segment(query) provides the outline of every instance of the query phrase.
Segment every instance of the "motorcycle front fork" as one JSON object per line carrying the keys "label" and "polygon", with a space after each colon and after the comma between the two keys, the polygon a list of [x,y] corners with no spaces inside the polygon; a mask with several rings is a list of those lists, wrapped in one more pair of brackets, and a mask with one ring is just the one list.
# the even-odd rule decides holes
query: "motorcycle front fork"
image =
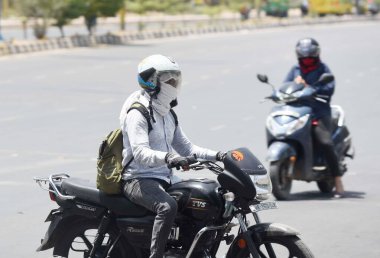
{"label": "motorcycle front fork", "polygon": [[[238,213],[236,216],[238,220],[242,234],[250,252],[250,258],[259,258],[261,257],[253,241],[251,234],[252,233],[248,230],[245,218],[242,214]],[[269,255],[269,257],[276,257],[272,245],[269,243],[264,245]],[[257,213],[253,211],[253,216],[257,224],[261,223],[260,219]]]}

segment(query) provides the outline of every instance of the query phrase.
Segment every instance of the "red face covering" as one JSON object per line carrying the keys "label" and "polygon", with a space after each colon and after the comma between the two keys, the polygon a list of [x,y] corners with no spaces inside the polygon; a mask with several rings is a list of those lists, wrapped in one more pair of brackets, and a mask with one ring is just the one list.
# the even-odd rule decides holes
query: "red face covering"
{"label": "red face covering", "polygon": [[306,74],[313,71],[317,69],[320,63],[320,61],[319,57],[306,57],[304,58],[299,58],[299,63],[301,70],[303,74]]}

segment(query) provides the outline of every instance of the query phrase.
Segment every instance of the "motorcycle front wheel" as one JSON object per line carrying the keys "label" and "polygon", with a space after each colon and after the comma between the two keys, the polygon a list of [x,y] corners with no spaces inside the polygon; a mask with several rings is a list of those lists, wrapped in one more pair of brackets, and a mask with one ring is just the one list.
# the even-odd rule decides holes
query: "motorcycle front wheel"
{"label": "motorcycle front wheel", "polygon": [[[53,253],[59,255],[59,257],[81,257],[85,258],[89,257],[95,238],[99,224],[99,222],[94,220],[84,220],[80,221],[77,221],[70,225],[70,228],[67,228],[64,234],[59,236],[56,242]],[[105,257],[107,246],[113,243],[117,237],[118,233],[117,229],[113,228],[109,228],[106,234],[102,244],[98,251],[96,252],[95,257]],[[128,244],[125,243],[125,241],[121,240],[114,247],[110,256],[111,258],[136,257],[134,256],[127,256],[127,254],[130,255],[131,253],[127,251]]]}
{"label": "motorcycle front wheel", "polygon": [[[261,258],[315,258],[311,252],[307,246],[301,241],[301,239],[296,236],[266,236],[268,237],[263,237],[259,243],[255,243]],[[248,248],[244,248],[239,251],[232,257],[241,258],[246,258],[251,257],[249,253]],[[271,254],[267,247],[269,243],[275,254]]]}
{"label": "motorcycle front wheel", "polygon": [[287,158],[283,160],[275,161],[276,162],[271,162],[270,167],[270,175],[272,183],[273,190],[272,191],[273,195],[279,200],[288,200],[290,197],[290,193],[292,185],[292,180],[293,179],[288,176],[288,172],[290,164],[290,162]]}

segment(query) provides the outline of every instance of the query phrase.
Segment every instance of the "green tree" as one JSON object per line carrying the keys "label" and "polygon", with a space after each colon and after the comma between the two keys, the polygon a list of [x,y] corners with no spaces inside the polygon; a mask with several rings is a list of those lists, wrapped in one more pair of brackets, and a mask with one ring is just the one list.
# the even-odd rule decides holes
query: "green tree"
{"label": "green tree", "polygon": [[93,32],[93,30],[96,25],[97,17],[101,16],[106,17],[108,17],[115,16],[118,11],[122,8],[124,4],[124,0],[84,0],[80,1],[85,5],[85,11],[83,14],[85,18],[85,22],[88,30],[91,35]]}
{"label": "green tree", "polygon": [[55,21],[54,25],[58,27],[59,28],[61,32],[61,36],[63,37],[65,36],[63,27],[68,24],[71,20],[79,17],[83,15],[85,11],[85,4],[80,0],[64,0],[56,1],[52,0],[55,2],[51,5],[51,13],[50,15]]}
{"label": "green tree", "polygon": [[48,23],[48,19],[50,15],[51,7],[51,0],[23,0],[18,2],[18,7],[21,13],[26,17],[33,20],[33,26],[34,34],[36,38],[41,39],[45,37],[47,29]]}

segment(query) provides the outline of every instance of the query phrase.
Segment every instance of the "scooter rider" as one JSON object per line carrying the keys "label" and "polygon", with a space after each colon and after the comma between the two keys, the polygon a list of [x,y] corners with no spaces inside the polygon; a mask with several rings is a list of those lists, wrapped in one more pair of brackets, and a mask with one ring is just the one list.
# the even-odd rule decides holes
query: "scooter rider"
{"label": "scooter rider", "polygon": [[[187,170],[190,161],[188,157],[194,155],[201,159],[222,161],[225,156],[225,152],[217,152],[194,145],[186,136],[179,125],[176,125],[176,119],[170,111],[177,102],[177,98],[181,85],[181,71],[177,62],[170,58],[162,55],[151,55],[141,61],[138,67],[138,82],[142,89],[133,93],[124,103],[120,116],[120,122],[123,135],[123,162],[124,166],[133,158],[123,174],[124,185],[123,194],[133,202],[142,206],[156,214],[152,235],[150,258],[162,258],[164,254],[167,240],[177,212],[177,202],[165,191],[173,181],[173,174],[167,165]],[[135,109],[128,111],[134,102],[142,103],[149,111],[151,122],[152,130],[148,130],[148,122],[141,112]]]}
{"label": "scooter rider", "polygon": [[317,140],[318,140],[326,154],[326,159],[335,179],[335,197],[342,197],[344,192],[341,176],[343,171],[340,169],[338,157],[335,151],[331,133],[332,129],[331,111],[330,102],[332,96],[334,92],[335,85],[334,81],[323,85],[319,84],[315,84],[323,73],[331,73],[331,72],[327,65],[320,61],[320,47],[317,41],[312,38],[303,38],[296,43],[296,52],[299,64],[292,67],[285,80],[285,82],[295,81],[296,83],[303,84],[307,87],[313,84],[313,87],[318,95],[323,95],[326,100],[326,103],[318,101],[315,101],[308,103],[312,108],[315,119],[318,119],[318,124],[315,128],[314,132]]}

